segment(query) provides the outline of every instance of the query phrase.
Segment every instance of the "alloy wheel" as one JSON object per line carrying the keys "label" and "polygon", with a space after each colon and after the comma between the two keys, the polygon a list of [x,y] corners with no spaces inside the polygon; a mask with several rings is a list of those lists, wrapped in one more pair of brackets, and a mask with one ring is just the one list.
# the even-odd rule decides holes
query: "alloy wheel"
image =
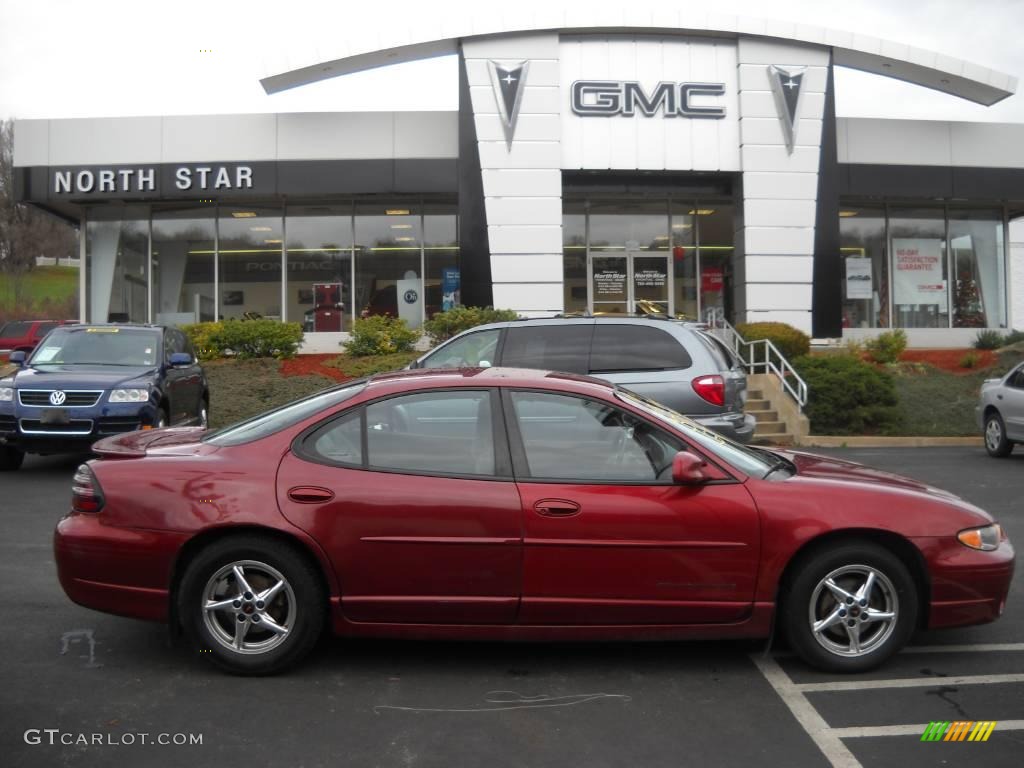
{"label": "alloy wheel", "polygon": [[205,625],[211,636],[224,648],[239,654],[252,655],[267,653],[285,642],[296,622],[297,602],[292,587],[280,572],[267,564],[253,560],[239,560],[223,566],[210,577],[203,590],[201,608]]}
{"label": "alloy wheel", "polygon": [[1001,447],[1003,436],[1001,422],[996,418],[990,418],[985,429],[985,439],[987,448],[992,452],[998,451]]}
{"label": "alloy wheel", "polygon": [[899,603],[896,589],[890,579],[881,571],[868,565],[855,564],[837,568],[820,580],[812,593],[808,610],[808,619],[813,638],[828,652],[842,657],[858,657],[870,653],[885,643],[896,627],[899,614]]}

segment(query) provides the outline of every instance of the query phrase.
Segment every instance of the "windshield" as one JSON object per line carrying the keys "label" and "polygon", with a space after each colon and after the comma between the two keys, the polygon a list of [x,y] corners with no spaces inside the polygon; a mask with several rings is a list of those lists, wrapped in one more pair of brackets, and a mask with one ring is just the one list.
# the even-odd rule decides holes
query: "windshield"
{"label": "windshield", "polygon": [[668,422],[709,452],[748,475],[761,478],[777,466],[780,459],[769,452],[741,445],[654,401],[634,393],[622,390],[616,390],[617,397],[661,420]]}
{"label": "windshield", "polygon": [[99,326],[87,328],[57,329],[51,332],[33,354],[29,362],[34,366],[63,365],[155,366],[158,360],[160,340],[160,331],[144,329],[126,329],[114,327]]}
{"label": "windshield", "polygon": [[201,438],[203,442],[219,446],[234,446],[250,442],[274,434],[324,410],[328,409],[358,394],[366,386],[366,380],[359,380],[331,388],[221,429],[208,433]]}

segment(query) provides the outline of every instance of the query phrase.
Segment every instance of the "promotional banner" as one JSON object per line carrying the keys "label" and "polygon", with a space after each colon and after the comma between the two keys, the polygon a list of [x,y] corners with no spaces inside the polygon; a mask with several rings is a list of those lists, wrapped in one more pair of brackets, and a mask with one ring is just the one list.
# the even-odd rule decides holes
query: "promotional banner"
{"label": "promotional banner", "polygon": [[849,257],[845,259],[846,277],[846,299],[851,300],[872,299],[872,260],[864,257]]}
{"label": "promotional banner", "polygon": [[442,269],[442,310],[445,311],[449,310],[460,304],[460,272],[458,268],[454,267],[446,267]]}
{"label": "promotional banner", "polygon": [[899,305],[937,305],[940,312],[946,311],[947,303],[947,287],[943,275],[943,240],[938,238],[896,238],[892,239],[894,254],[894,304]]}

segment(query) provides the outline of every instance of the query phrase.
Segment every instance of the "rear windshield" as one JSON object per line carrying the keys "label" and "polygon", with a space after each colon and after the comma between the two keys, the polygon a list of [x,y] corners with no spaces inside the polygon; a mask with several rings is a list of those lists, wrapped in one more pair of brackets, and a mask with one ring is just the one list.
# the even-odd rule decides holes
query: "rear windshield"
{"label": "rear windshield", "polygon": [[276,433],[300,422],[320,412],[331,408],[355,396],[366,387],[366,379],[341,385],[292,402],[270,411],[204,435],[201,441],[218,446],[235,446],[251,442]]}
{"label": "rear windshield", "polygon": [[62,365],[149,366],[157,365],[160,342],[159,331],[144,329],[128,329],[104,326],[87,328],[59,328],[50,333],[32,355],[30,363],[35,366]]}
{"label": "rear windshield", "polygon": [[598,323],[594,332],[590,363],[590,372],[595,374],[634,371],[654,371],[683,369],[691,367],[693,361],[687,351],[674,336],[662,329],[632,324],[602,324]]}

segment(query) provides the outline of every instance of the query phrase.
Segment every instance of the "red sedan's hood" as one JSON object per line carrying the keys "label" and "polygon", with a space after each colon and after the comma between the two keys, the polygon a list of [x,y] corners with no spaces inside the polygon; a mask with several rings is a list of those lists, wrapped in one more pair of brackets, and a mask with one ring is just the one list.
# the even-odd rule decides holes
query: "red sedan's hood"
{"label": "red sedan's hood", "polygon": [[102,439],[93,445],[92,451],[105,458],[140,458],[155,451],[162,454],[179,455],[193,455],[202,444],[199,439],[204,431],[203,427],[172,427],[170,428],[143,430],[122,434]]}
{"label": "red sedan's hood", "polygon": [[962,501],[956,495],[913,479],[882,471],[857,463],[835,458],[802,452],[775,450],[774,452],[795,463],[797,467],[798,476],[813,479],[844,481],[901,489],[943,498],[949,500]]}

